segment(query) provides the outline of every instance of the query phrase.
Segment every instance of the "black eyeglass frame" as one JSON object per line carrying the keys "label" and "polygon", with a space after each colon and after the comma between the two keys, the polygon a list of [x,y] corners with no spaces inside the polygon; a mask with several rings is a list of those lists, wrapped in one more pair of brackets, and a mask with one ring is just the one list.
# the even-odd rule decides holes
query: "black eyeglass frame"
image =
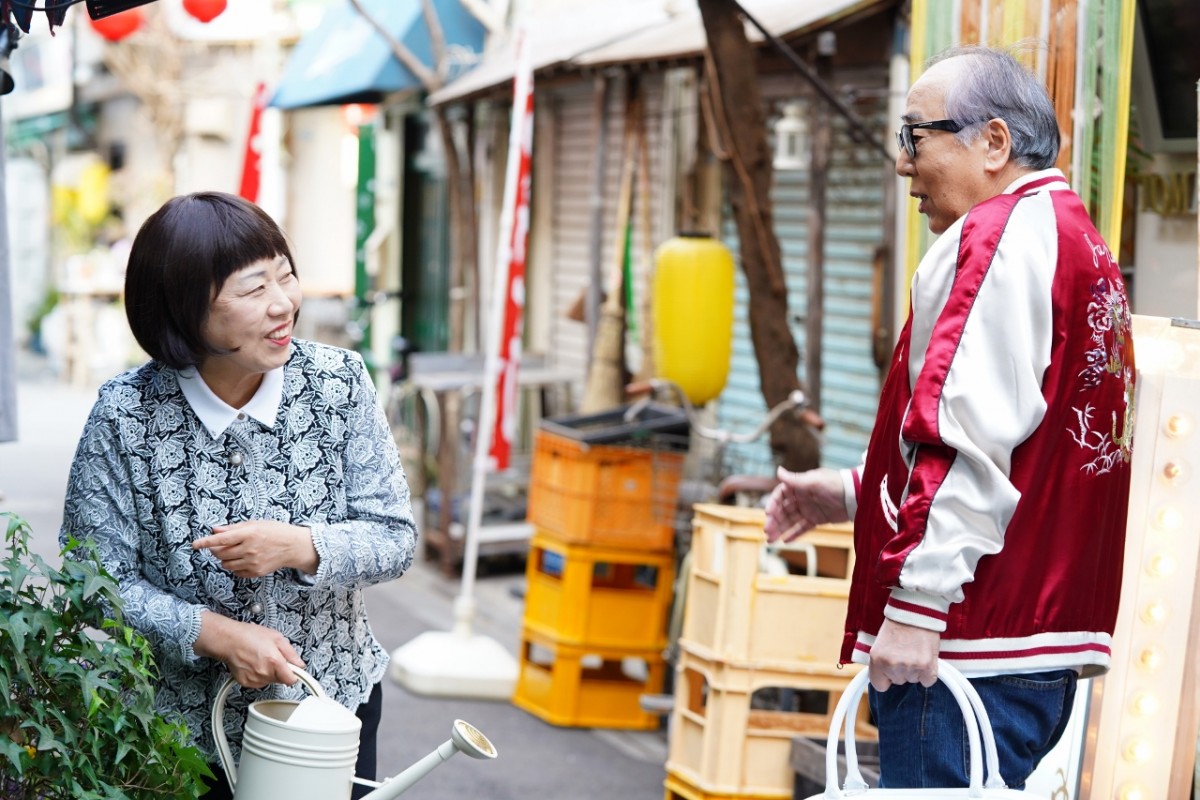
{"label": "black eyeglass frame", "polygon": [[898,148],[908,154],[911,159],[916,159],[916,141],[912,134],[914,129],[922,129],[946,131],[956,133],[967,127],[951,119],[943,119],[924,122],[903,124],[896,134]]}

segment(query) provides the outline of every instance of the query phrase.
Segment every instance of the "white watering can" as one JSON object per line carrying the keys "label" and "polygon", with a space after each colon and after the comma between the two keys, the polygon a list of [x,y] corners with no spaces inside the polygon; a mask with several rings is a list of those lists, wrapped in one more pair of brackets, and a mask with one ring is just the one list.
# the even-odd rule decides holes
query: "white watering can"
{"label": "white watering can", "polygon": [[450,739],[400,774],[381,783],[354,776],[361,725],[357,716],[328,696],[318,682],[304,670],[293,666],[293,671],[312,695],[303,701],[263,700],[250,704],[244,729],[240,768],[235,766],[223,727],[225,701],[236,682],[229,678],[219,691],[212,712],[212,728],[221,765],[234,792],[234,800],[275,800],[284,796],[290,800],[350,800],[353,782],[375,788],[367,800],[390,800],[403,792],[458,751],[478,759],[496,758],[496,748],[480,731],[462,720],[455,720]]}

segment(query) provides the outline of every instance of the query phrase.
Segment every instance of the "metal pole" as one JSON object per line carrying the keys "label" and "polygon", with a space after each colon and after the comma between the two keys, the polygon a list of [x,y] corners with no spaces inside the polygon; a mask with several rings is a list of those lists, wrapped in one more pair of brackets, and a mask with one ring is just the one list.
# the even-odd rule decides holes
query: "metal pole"
{"label": "metal pole", "polygon": [[0,442],[15,441],[17,437],[17,417],[15,351],[12,324],[11,278],[6,199],[6,160],[2,116],[0,116]]}

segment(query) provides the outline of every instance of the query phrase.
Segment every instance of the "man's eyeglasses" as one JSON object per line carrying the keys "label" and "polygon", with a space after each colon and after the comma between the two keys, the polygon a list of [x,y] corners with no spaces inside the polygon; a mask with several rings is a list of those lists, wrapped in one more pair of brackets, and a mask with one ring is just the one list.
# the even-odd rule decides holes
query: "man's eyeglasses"
{"label": "man's eyeglasses", "polygon": [[944,119],[932,121],[904,124],[896,134],[898,146],[901,150],[907,153],[910,159],[916,159],[916,144],[913,134],[913,130],[918,129],[941,130],[956,133],[962,130],[964,126],[952,120]]}

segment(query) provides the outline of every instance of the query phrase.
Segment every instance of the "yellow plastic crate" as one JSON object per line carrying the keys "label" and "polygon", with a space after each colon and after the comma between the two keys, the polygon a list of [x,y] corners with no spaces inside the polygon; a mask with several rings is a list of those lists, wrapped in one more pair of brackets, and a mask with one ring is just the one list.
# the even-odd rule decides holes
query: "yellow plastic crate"
{"label": "yellow plastic crate", "polygon": [[[744,797],[790,797],[795,777],[790,767],[791,742],[796,736],[827,735],[840,696],[860,666],[809,671],[743,667],[709,659],[688,650],[684,643],[676,669],[675,698],[669,729],[667,770],[708,794]],[[856,735],[865,741],[877,740],[877,732],[867,721],[867,707],[862,703],[856,725]],[[751,702],[757,692],[761,701],[774,700],[777,707],[768,710],[766,702]],[[794,698],[791,707],[778,708],[783,697]]]}
{"label": "yellow plastic crate", "polygon": [[583,648],[564,644],[526,629],[522,636],[519,676],[512,702],[518,707],[551,724],[568,727],[588,727],[645,730],[656,729],[659,725],[659,716],[642,711],[639,704],[640,695],[660,693],[663,687],[664,661],[657,650]]}
{"label": "yellow plastic crate", "polygon": [[684,454],[668,450],[607,445],[590,445],[540,429],[535,436],[527,509],[527,520],[553,537],[575,544],[661,551],[672,548],[674,540],[673,518]]}
{"label": "yellow plastic crate", "polygon": [[780,800],[793,797],[792,793],[782,794],[776,792],[763,794],[741,792],[733,794],[709,792],[699,787],[693,785],[684,778],[668,770],[664,785],[665,792],[664,796],[665,800]]}
{"label": "yellow plastic crate", "polygon": [[553,539],[541,531],[535,531],[526,564],[527,587],[523,622],[524,626],[546,637],[575,646],[656,649],[661,651],[666,645],[667,619],[673,596],[674,555],[670,552],[631,551],[573,545]]}
{"label": "yellow plastic crate", "polygon": [[[764,531],[764,510],[698,503],[695,510],[690,548],[691,560],[681,638],[705,657],[736,663],[755,663],[782,669],[812,665],[835,665],[839,658],[854,560],[852,528],[848,525],[820,527],[804,535],[800,540],[813,546],[816,556],[816,575],[793,574],[775,575],[759,571],[760,553],[766,542]],[[793,562],[806,556],[793,552],[787,556]]]}

